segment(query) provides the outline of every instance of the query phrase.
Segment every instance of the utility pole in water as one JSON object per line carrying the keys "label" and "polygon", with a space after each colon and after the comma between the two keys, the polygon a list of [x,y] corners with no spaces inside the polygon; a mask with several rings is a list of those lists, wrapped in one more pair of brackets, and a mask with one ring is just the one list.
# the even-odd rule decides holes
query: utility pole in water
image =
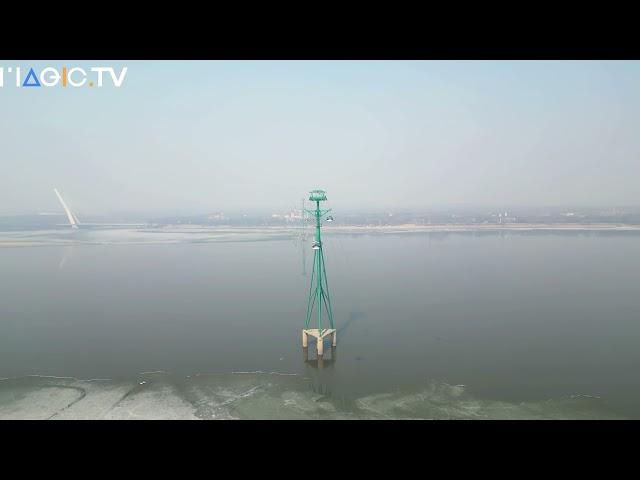
{"label": "utility pole in water", "polygon": [[[325,190],[314,190],[310,192],[309,200],[315,203],[315,210],[306,210],[315,220],[315,238],[312,247],[314,251],[314,259],[307,308],[305,327],[302,331],[302,348],[308,348],[308,336],[316,337],[317,354],[320,358],[324,352],[324,337],[331,337],[332,347],[336,347],[336,330],[334,326],[332,309],[323,254],[323,246],[321,238],[321,217],[331,210],[321,210],[320,202],[327,200]],[[323,319],[323,306],[327,316],[329,328],[324,328]],[[315,307],[316,328],[310,328]],[[333,221],[332,217],[328,217],[328,221]]]}

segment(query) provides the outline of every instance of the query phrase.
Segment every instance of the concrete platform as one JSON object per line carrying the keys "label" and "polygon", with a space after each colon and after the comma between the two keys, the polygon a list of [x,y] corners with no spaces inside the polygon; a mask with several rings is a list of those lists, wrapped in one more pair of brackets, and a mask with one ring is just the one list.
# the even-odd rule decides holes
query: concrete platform
{"label": "concrete platform", "polygon": [[337,342],[337,338],[336,336],[337,332],[336,329],[325,329],[321,330],[317,329],[302,329],[302,344],[303,348],[308,348],[308,337],[311,336],[316,338],[317,354],[322,356],[324,352],[324,338],[331,336],[332,346],[335,347]]}

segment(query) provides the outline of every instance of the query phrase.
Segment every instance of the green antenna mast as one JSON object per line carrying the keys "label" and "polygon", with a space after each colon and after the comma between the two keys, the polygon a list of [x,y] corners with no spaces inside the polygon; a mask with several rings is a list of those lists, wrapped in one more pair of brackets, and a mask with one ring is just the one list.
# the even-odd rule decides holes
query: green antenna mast
{"label": "green antenna mast", "polygon": [[[334,325],[332,309],[323,254],[323,245],[321,239],[321,218],[331,210],[320,210],[320,202],[327,200],[325,190],[314,190],[310,192],[309,200],[316,203],[315,210],[307,210],[305,211],[315,218],[315,240],[312,247],[314,251],[314,261],[307,307],[305,326],[302,332],[302,342],[303,348],[308,348],[308,336],[316,337],[317,352],[318,356],[323,355],[324,347],[324,337],[331,336],[332,346],[336,347],[336,332]],[[323,305],[329,322],[329,328],[323,328]],[[310,328],[315,306],[317,328]],[[333,221],[332,216],[327,219]]]}

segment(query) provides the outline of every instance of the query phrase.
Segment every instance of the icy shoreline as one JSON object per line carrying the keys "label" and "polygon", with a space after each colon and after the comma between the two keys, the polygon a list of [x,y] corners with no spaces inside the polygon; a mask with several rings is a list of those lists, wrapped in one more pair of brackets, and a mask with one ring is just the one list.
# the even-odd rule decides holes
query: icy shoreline
{"label": "icy shoreline", "polygon": [[329,395],[309,379],[298,375],[280,375],[272,373],[199,374],[179,379],[163,372],[140,374],[136,380],[125,381],[107,380],[81,380],[64,377],[33,376],[0,380],[0,419],[272,419],[617,419],[621,417],[608,410],[599,398],[578,395],[543,401],[513,403],[497,400],[480,399],[469,395],[464,386],[441,383],[428,383],[420,389],[373,394],[346,401]]}

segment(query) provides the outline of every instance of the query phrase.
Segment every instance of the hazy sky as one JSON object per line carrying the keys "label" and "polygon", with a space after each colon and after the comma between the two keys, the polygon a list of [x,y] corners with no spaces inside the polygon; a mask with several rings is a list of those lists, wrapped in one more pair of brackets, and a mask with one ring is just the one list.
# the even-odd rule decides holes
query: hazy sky
{"label": "hazy sky", "polygon": [[203,213],[265,206],[273,209],[297,206],[305,191],[318,187],[326,189],[334,210],[362,207],[427,207],[451,204],[490,205],[640,205],[640,62],[495,61],[443,62],[420,61],[148,62],[0,61],[0,66],[42,69],[46,66],[128,66],[128,72],[122,88],[17,88],[6,85],[0,89],[1,165],[0,213],[60,212],[52,187],[57,187],[79,213],[141,212],[156,213]]}

